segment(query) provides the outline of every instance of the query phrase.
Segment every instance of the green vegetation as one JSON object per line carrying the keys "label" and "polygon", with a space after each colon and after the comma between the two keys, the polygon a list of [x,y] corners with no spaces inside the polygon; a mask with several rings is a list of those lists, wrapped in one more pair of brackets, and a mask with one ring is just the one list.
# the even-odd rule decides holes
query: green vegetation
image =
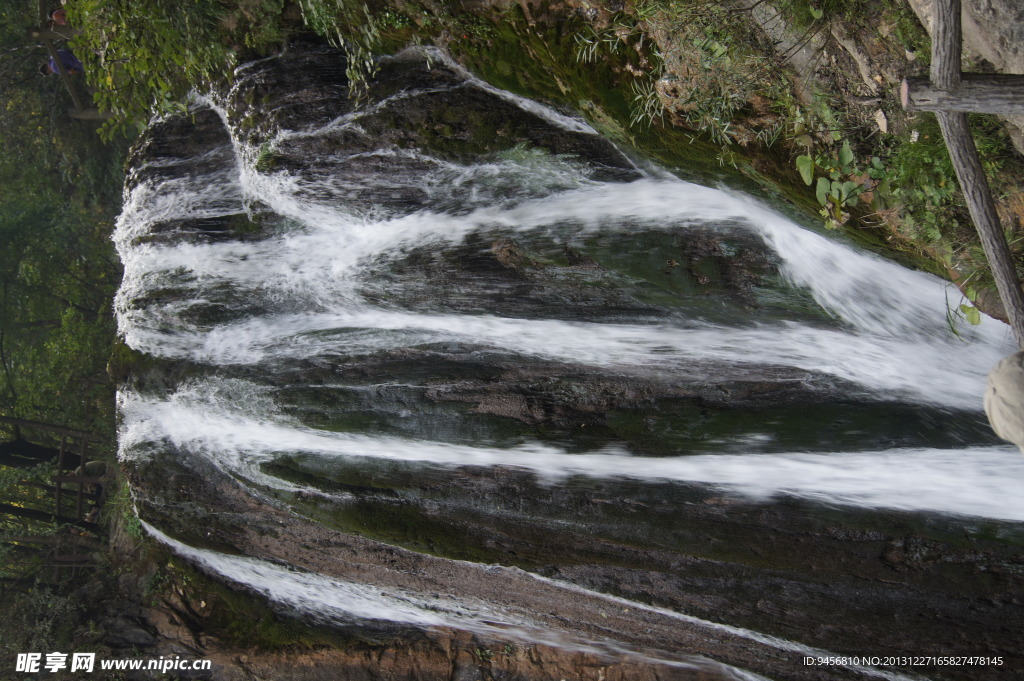
{"label": "green vegetation", "polygon": [[894,43],[914,54],[926,64],[930,59],[930,39],[907,0],[776,0],[773,4],[783,15],[790,25],[809,33],[826,28],[829,22],[839,19],[852,25],[855,30],[863,29],[877,33],[880,19],[892,26],[891,38]]}
{"label": "green vegetation", "polygon": [[144,125],[151,115],[184,111],[190,92],[228,76],[239,52],[247,48],[260,49],[280,39],[277,29],[279,16],[284,4],[282,0],[268,0],[231,6],[208,0],[182,3],[169,0],[134,2],[127,0],[76,0],[68,5],[69,23],[83,31],[71,43],[83,62],[94,99],[101,110],[113,114],[103,129],[108,138]]}
{"label": "green vegetation", "polygon": [[820,154],[814,157],[807,155],[801,155],[796,158],[796,165],[806,185],[815,184],[815,195],[818,202],[822,207],[821,214],[826,220],[826,226],[834,229],[840,226],[850,216],[843,210],[857,204],[859,195],[872,190],[879,192],[887,191],[885,164],[876,156],[872,158],[865,172],[856,164],[854,154],[847,139],[835,155]]}
{"label": "green vegetation", "polygon": [[[68,644],[75,636],[75,626],[83,604],[68,595],[44,588],[35,588],[15,598],[4,599],[5,622],[2,629],[3,635],[0,639],[0,656],[8,670],[13,669],[13,663],[18,653],[47,651],[51,652],[57,649],[52,646],[56,641],[66,644],[58,650],[69,652]],[[54,678],[68,678],[63,675]]]}

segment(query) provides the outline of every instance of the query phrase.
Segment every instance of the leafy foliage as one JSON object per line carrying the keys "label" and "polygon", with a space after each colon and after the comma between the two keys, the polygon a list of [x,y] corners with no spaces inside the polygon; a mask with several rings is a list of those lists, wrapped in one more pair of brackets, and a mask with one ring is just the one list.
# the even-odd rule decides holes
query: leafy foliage
{"label": "leafy foliage", "polygon": [[[796,165],[803,181],[808,185],[815,184],[815,195],[819,204],[823,207],[821,213],[826,219],[826,226],[836,228],[848,218],[843,209],[857,204],[859,196],[870,190],[888,192],[887,172],[880,158],[873,156],[865,170],[858,166],[849,140],[845,140],[837,152],[823,153],[813,157],[809,155],[801,155],[796,158]],[[821,173],[814,182],[816,171]]]}
{"label": "leafy foliage", "polygon": [[146,122],[151,114],[163,114],[184,110],[187,95],[195,88],[223,76],[232,64],[233,52],[221,39],[217,24],[223,10],[219,3],[206,0],[183,3],[170,0],[149,0],[143,3],[124,0],[79,0],[68,8],[69,22],[83,30],[72,43],[83,62],[94,99],[101,109],[114,115],[103,130],[109,135]]}
{"label": "leafy foliage", "polygon": [[396,21],[399,15],[393,11],[374,13],[366,4],[350,0],[299,0],[306,24],[319,34],[329,39],[332,44],[345,50],[347,55],[346,73],[351,91],[357,101],[365,96],[368,80],[377,72],[373,54],[381,47],[381,30],[386,21]]}
{"label": "leafy foliage", "polygon": [[7,602],[5,609],[5,621],[2,628],[4,636],[0,636],[0,655],[12,664],[17,654],[29,651],[48,651],[58,650],[57,641],[66,644],[71,635],[71,629],[82,606],[71,597],[58,594],[43,588],[36,588],[18,594]]}
{"label": "leafy foliage", "polygon": [[86,73],[98,107],[112,116],[102,131],[108,137],[143,126],[151,116],[183,111],[192,90],[204,90],[209,84],[231,78],[235,66],[242,58],[264,54],[280,46],[285,37],[305,26],[347,52],[347,74],[353,91],[358,97],[375,68],[374,55],[380,48],[383,32],[411,26],[409,18],[397,10],[384,7],[375,9],[354,0],[298,0],[296,13],[284,0],[196,0],[184,3],[173,0],[79,0],[69,8],[69,20],[83,32],[72,42],[86,66]]}
{"label": "leafy foliage", "polygon": [[[935,117],[929,114],[920,117],[909,137],[896,146],[886,160],[893,197],[902,207],[904,228],[915,238],[930,244],[945,242],[956,252],[975,240],[973,229],[960,225],[954,216],[966,216],[966,207],[958,185],[954,169]],[[1011,177],[1019,177],[1023,169],[1020,160],[1013,154],[1008,139],[992,116],[972,115],[969,120],[985,173],[997,194],[1004,185],[1007,170],[1013,170]]]}
{"label": "leafy foliage", "polygon": [[[42,77],[37,70],[47,53],[39,46],[25,43],[24,28],[39,23],[34,3],[4,4],[0,67],[6,106],[0,107],[0,137],[6,153],[0,156],[0,177],[6,189],[0,193],[0,373],[0,415],[52,423],[106,434],[111,445],[114,437],[114,392],[104,369],[115,330],[110,304],[121,272],[109,237],[120,205],[126,142],[105,143],[96,134],[95,123],[67,118],[68,95],[59,79]],[[0,537],[50,537],[63,530],[56,524],[21,513],[19,509],[51,513],[56,510],[50,487],[55,470],[51,463],[28,468],[0,466],[0,502],[12,506],[0,515]],[[0,557],[0,574],[6,587],[14,580],[19,599],[49,598],[31,582],[47,565],[52,544],[6,544]],[[55,445],[55,437],[36,430],[22,432],[7,424],[0,426],[0,442],[9,442],[20,436],[43,445]],[[21,612],[5,599],[5,613]]]}

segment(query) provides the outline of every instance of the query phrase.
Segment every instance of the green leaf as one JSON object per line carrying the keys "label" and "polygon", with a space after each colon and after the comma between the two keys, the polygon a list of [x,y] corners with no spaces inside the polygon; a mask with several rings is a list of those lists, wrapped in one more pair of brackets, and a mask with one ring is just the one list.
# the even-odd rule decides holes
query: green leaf
{"label": "green leaf", "polygon": [[809,7],[808,9],[811,15],[814,19],[819,20],[824,16],[824,10],[813,7]]}
{"label": "green leaf", "polygon": [[816,188],[816,196],[818,201],[821,205],[825,205],[831,188],[831,184],[828,179],[824,177],[819,177]]}
{"label": "green leaf", "polygon": [[966,303],[960,305],[960,310],[964,315],[965,319],[972,325],[979,325],[981,321],[980,311],[976,308]]}
{"label": "green leaf", "polygon": [[841,191],[841,199],[844,201],[853,196],[859,186],[858,183],[851,181],[847,181],[842,184]]}
{"label": "green leaf", "polygon": [[848,140],[844,142],[839,154],[839,160],[841,165],[845,167],[851,165],[854,160],[854,156]]}
{"label": "green leaf", "polygon": [[796,165],[805,184],[811,185],[813,181],[814,169],[814,161],[809,155],[799,155],[796,160]]}

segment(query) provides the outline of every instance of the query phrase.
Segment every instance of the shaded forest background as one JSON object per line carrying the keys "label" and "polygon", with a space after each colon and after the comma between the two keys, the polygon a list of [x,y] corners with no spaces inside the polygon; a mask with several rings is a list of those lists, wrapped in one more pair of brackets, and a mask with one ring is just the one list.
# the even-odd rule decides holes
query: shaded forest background
{"label": "shaded forest background", "polygon": [[43,77],[38,68],[47,60],[46,50],[26,38],[26,28],[39,25],[37,4],[5,0],[0,6],[0,144],[0,326],[0,472],[0,593],[6,615],[0,637],[5,668],[10,647],[22,652],[75,620],[69,616],[75,602],[64,597],[59,584],[72,576],[75,564],[94,560],[98,534],[87,530],[96,524],[72,517],[76,502],[68,501],[58,516],[54,496],[55,454],[65,440],[69,473],[78,465],[78,456],[85,433],[96,436],[88,442],[89,456],[111,459],[114,452],[114,388],[105,370],[115,329],[111,305],[121,275],[118,260],[109,236],[120,208],[124,158],[129,142],[122,136],[104,141],[97,133],[97,123],[68,118],[69,96],[58,77]]}

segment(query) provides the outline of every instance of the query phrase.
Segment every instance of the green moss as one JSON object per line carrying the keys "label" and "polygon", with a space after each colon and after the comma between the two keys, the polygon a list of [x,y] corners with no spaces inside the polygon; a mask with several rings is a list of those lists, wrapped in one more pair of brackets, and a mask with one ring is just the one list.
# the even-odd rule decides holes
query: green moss
{"label": "green moss", "polygon": [[[654,557],[662,552],[759,569],[795,571],[814,582],[849,572],[848,559],[866,560],[860,569],[883,574],[888,568],[869,556],[882,555],[885,545],[910,538],[923,545],[923,553],[913,556],[914,565],[950,582],[964,583],[965,594],[986,589],[981,583],[968,584],[976,573],[968,556],[991,551],[991,563],[1011,572],[1020,568],[1012,553],[1024,538],[1010,523],[979,520],[976,527],[965,527],[962,521],[937,515],[829,507],[793,498],[774,499],[769,507],[726,495],[719,491],[679,484],[653,485],[627,480],[564,480],[556,489],[535,483],[527,476],[511,476],[490,471],[441,471],[406,463],[404,473],[419,476],[421,488],[396,495],[350,485],[346,490],[357,498],[340,502],[284,495],[302,513],[333,528],[432,555],[484,563],[511,565],[542,573],[551,566],[596,565],[634,567],[637,551],[650,558],[646,569],[672,571],[670,563]],[[807,575],[806,541],[830,548],[816,561],[817,573]],[[775,513],[787,519],[785,531],[765,531]],[[724,504],[734,519],[723,526],[717,509]],[[677,512],[681,504],[693,508],[681,523]],[[575,534],[583,517],[589,530],[585,538]],[[481,508],[476,500],[487,489],[488,508]],[[696,561],[690,569],[699,572],[715,569]],[[308,483],[311,478],[305,474],[292,479]],[[866,551],[864,542],[878,548]]]}
{"label": "green moss", "polygon": [[107,365],[107,372],[114,383],[122,383],[131,376],[152,369],[156,364],[156,360],[147,354],[134,350],[122,341],[118,341],[113,345]]}
{"label": "green moss", "polygon": [[518,94],[547,101],[571,110],[583,108],[582,112],[598,130],[620,141],[652,153],[657,158],[665,153],[672,157],[666,166],[684,168],[692,175],[715,178],[723,175],[714,158],[710,145],[691,141],[684,133],[668,130],[659,126],[631,127],[621,122],[631,120],[631,103],[624,94],[635,79],[625,69],[625,56],[612,54],[608,62],[597,65],[582,63],[576,58],[574,36],[587,26],[582,20],[572,17],[560,22],[543,22],[531,26],[519,11],[493,20],[486,37],[475,36],[453,42],[448,46],[461,62],[489,83]]}

